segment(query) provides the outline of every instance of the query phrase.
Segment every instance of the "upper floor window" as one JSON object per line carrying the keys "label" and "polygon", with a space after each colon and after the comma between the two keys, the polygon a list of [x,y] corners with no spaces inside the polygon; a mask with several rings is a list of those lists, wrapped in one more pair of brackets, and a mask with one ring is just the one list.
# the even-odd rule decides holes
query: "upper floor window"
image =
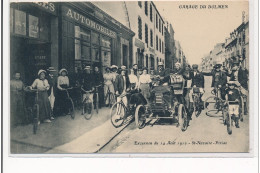
{"label": "upper floor window", "polygon": [[158,15],[156,13],[156,27],[158,30]]}
{"label": "upper floor window", "polygon": [[138,17],[138,37],[141,41],[142,39],[142,21],[141,17]]}
{"label": "upper floor window", "polygon": [[148,26],[149,25],[145,24],[145,43],[149,44],[148,43]]}
{"label": "upper floor window", "polygon": [[150,46],[153,47],[153,32],[154,31],[150,30]]}
{"label": "upper floor window", "polygon": [[161,53],[161,47],[162,49],[161,44],[161,39],[159,39],[159,49]]}
{"label": "upper floor window", "polygon": [[150,5],[150,20],[152,23],[153,19],[153,8],[151,3]]}
{"label": "upper floor window", "polygon": [[164,29],[163,22],[162,25],[162,34],[163,36]]}
{"label": "upper floor window", "polygon": [[159,32],[161,32],[161,20],[159,18]]}
{"label": "upper floor window", "polygon": [[142,7],[142,1],[138,1],[138,4],[141,9]]}
{"label": "upper floor window", "polygon": [[148,17],[148,3],[149,2],[145,1],[145,13]]}
{"label": "upper floor window", "polygon": [[164,55],[164,42],[162,40],[162,52]]}
{"label": "upper floor window", "polygon": [[158,36],[156,34],[156,50],[158,50]]}

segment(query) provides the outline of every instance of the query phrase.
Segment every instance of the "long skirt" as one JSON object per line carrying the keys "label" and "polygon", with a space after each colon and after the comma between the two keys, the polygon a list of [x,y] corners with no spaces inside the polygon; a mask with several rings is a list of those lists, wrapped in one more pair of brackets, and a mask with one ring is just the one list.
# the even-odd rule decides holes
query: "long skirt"
{"label": "long skirt", "polygon": [[69,112],[69,102],[68,97],[66,91],[64,91],[57,89],[55,97],[54,106],[53,112],[54,116],[58,116],[65,115]]}
{"label": "long skirt", "polygon": [[11,115],[10,119],[12,127],[13,126],[21,124],[25,124],[29,123],[28,115],[26,109],[24,95],[22,91],[18,92],[12,92],[11,90],[11,99],[10,97],[11,105],[10,103],[11,110],[10,115]]}
{"label": "long skirt", "polygon": [[48,94],[47,91],[39,91],[38,96],[39,112],[39,120],[42,121],[47,120],[45,119],[50,119],[51,115],[51,107],[50,102],[48,98]]}
{"label": "long skirt", "polygon": [[114,88],[113,84],[109,84],[111,85],[104,85],[104,94],[106,101],[105,99],[105,104],[110,104],[108,103],[109,99],[107,96],[108,90],[112,93],[114,94],[115,92],[114,93]]}

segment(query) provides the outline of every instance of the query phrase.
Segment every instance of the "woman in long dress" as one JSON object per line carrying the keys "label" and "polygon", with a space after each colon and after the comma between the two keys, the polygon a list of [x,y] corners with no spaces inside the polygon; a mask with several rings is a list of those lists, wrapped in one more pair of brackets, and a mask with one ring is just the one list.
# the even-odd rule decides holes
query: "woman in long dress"
{"label": "woman in long dress", "polygon": [[10,96],[11,105],[10,103],[11,109],[11,119],[10,117],[11,122],[11,126],[15,126],[21,124],[27,124],[29,121],[27,114],[24,96],[25,98],[24,92],[24,88],[25,90],[24,84],[21,79],[20,76],[21,76],[20,72],[16,72],[14,75],[14,77],[10,82],[10,91],[11,97]]}
{"label": "woman in long dress", "polygon": [[44,70],[39,70],[38,74],[38,78],[36,79],[35,80],[31,86],[31,89],[37,89],[38,91],[38,95],[39,113],[39,120],[38,124],[40,124],[40,122],[50,123],[51,121],[51,106],[48,98],[48,94],[47,91],[48,91],[50,86],[49,85],[48,81],[45,77],[46,75],[46,71]]}
{"label": "woman in long dress", "polygon": [[70,84],[68,76],[67,77],[68,71],[64,68],[59,71],[59,76],[57,80],[57,88],[55,100],[54,105],[54,114],[55,116],[59,116],[63,115],[64,116],[68,114],[69,114],[69,105],[67,97],[67,94],[65,90],[68,88]]}

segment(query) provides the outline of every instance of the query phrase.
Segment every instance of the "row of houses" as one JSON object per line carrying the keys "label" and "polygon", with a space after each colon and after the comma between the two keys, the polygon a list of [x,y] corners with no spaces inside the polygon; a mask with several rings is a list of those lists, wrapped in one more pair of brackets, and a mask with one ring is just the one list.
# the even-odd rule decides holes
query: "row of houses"
{"label": "row of houses", "polygon": [[174,39],[174,31],[172,25],[164,19],[152,1],[134,1],[102,2],[95,1],[91,2],[55,2],[15,3],[10,3],[10,64],[11,74],[19,70],[26,84],[30,84],[35,78],[39,69],[46,69],[51,66],[57,69],[66,68],[70,74],[76,73],[86,65],[99,65],[103,71],[105,67],[115,64],[119,66],[124,65],[129,69],[136,63],[142,67],[154,68],[157,69],[158,62],[163,62],[167,67],[172,68],[175,62],[186,63],[186,58],[179,42]]}
{"label": "row of houses", "polygon": [[205,55],[202,59],[201,65],[201,70],[206,71],[212,70],[215,64],[221,64],[225,67],[227,68],[231,68],[234,61],[238,61],[241,62],[241,66],[246,69],[249,69],[249,20],[248,15],[246,15],[244,11],[242,14],[242,22],[235,30],[230,33],[230,37],[226,38],[225,42],[216,44],[209,54]]}

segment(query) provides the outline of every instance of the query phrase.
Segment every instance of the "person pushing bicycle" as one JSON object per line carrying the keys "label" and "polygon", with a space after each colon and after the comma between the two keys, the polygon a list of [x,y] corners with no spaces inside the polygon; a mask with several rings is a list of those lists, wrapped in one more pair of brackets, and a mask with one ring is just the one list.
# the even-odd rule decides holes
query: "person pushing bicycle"
{"label": "person pushing bicycle", "polygon": [[[197,64],[193,64],[192,67],[193,70],[192,70],[190,78],[191,76],[191,87],[195,88],[199,88],[200,98],[199,96],[200,101],[200,105],[202,109],[203,107],[203,103],[202,99],[201,99],[204,93],[205,93],[204,88],[204,77],[202,73],[198,70],[198,66]],[[193,94],[193,90],[191,90],[191,95]]]}

